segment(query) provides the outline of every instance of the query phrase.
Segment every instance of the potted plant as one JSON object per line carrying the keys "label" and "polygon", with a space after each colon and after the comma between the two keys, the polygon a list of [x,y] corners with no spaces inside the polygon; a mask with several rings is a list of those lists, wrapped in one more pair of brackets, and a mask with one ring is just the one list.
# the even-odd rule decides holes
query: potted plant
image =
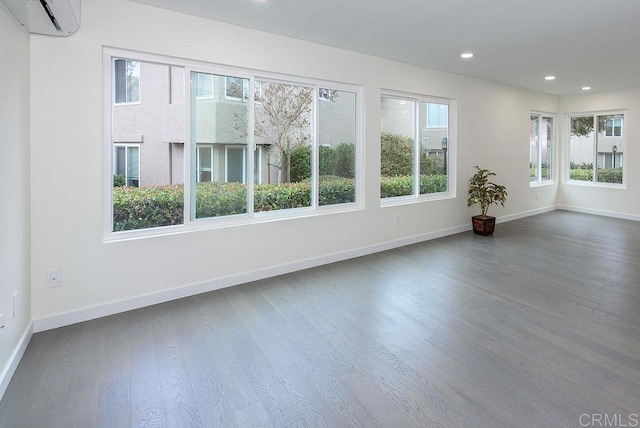
{"label": "potted plant", "polygon": [[495,226],[495,217],[487,215],[490,205],[495,204],[501,204],[503,207],[507,196],[507,192],[505,186],[494,183],[489,180],[489,177],[497,175],[486,169],[475,166],[477,171],[469,181],[468,202],[469,207],[479,202],[481,209],[481,214],[472,217],[473,230],[475,234],[479,234],[485,236],[493,234]]}

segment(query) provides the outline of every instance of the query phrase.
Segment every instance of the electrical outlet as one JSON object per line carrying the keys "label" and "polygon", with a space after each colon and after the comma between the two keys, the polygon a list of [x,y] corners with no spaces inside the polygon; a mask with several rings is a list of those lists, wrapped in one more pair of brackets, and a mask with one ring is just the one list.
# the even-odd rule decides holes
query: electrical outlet
{"label": "electrical outlet", "polygon": [[0,313],[0,336],[2,336],[4,332],[5,327],[3,318],[4,314],[2,313]]}
{"label": "electrical outlet", "polygon": [[17,315],[18,299],[18,291],[15,291],[13,294],[13,315],[14,319]]}
{"label": "electrical outlet", "polygon": [[395,215],[394,223],[395,225],[399,225],[400,223],[400,215]]}
{"label": "electrical outlet", "polygon": [[59,287],[62,285],[61,278],[61,269],[57,268],[58,269],[50,269],[48,272],[48,277],[47,286],[48,288]]}
{"label": "electrical outlet", "polygon": [[539,193],[537,190],[535,193],[535,199],[538,200],[539,198]]}

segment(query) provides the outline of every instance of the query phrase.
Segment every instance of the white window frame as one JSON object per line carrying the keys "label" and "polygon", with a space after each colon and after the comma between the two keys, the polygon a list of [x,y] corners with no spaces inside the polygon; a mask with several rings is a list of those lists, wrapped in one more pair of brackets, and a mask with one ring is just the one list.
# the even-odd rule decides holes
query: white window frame
{"label": "white window frame", "polygon": [[[591,111],[566,113],[565,124],[567,142],[565,152],[565,163],[564,183],[572,185],[595,187],[626,189],[627,177],[627,167],[626,162],[627,156],[624,155],[624,151],[619,154],[618,158],[622,158],[622,165],[623,170],[622,179],[622,183],[609,183],[597,181],[597,163],[599,154],[605,152],[598,152],[597,136],[598,124],[598,117],[603,116],[621,116],[623,126],[627,116],[627,110],[609,110],[605,111]],[[571,158],[571,119],[577,117],[587,117],[593,116],[594,125],[593,134],[593,150],[592,148],[593,177],[591,181],[573,180],[570,177],[571,170],[570,166]],[[606,137],[606,124],[603,133],[603,138],[612,138],[621,139],[623,147],[627,147],[625,134],[621,128],[621,137]]]}
{"label": "white window frame", "polygon": [[[456,197],[457,155],[457,101],[453,99],[388,90],[382,89],[380,99],[387,97],[415,103],[414,116],[414,137],[413,176],[413,194],[384,198],[380,197],[380,207],[393,206],[435,200],[452,199]],[[447,192],[420,194],[420,147],[422,142],[420,124],[420,115],[425,113],[425,121],[427,121],[426,112],[421,112],[420,103],[448,104],[448,115],[447,166]]]}
{"label": "white window frame", "polygon": [[[105,242],[136,238],[154,237],[174,233],[256,223],[278,219],[296,218],[313,215],[362,210],[364,191],[363,175],[364,171],[363,149],[364,139],[363,91],[362,86],[280,74],[191,60],[146,53],[132,52],[110,47],[103,47],[103,93],[109,95],[104,97],[103,120],[103,197],[105,201],[103,215],[103,238]],[[257,91],[256,81],[273,81],[311,87],[314,93],[312,114],[314,124],[312,128],[312,140],[318,141],[318,129],[314,122],[317,118],[318,89],[323,88],[354,93],[356,97],[355,115],[356,119],[355,142],[355,201],[350,203],[319,206],[317,192],[317,158],[313,160],[313,176],[312,206],[307,208],[285,209],[263,212],[253,212],[252,207],[254,197],[253,192],[256,155],[247,157],[248,197],[248,213],[240,215],[198,219],[192,218],[195,214],[195,198],[191,195],[196,171],[191,161],[196,152],[191,148],[191,102],[185,102],[185,137],[184,141],[188,142],[184,151],[184,224],[113,232],[113,143],[112,130],[114,90],[112,64],[115,58],[121,59],[128,58],[135,61],[157,63],[184,69],[185,83],[185,94],[191,94],[190,76],[192,71],[249,79],[249,87]],[[254,152],[256,148],[253,132],[254,97],[248,97],[249,109],[248,152]]]}
{"label": "white window frame", "polygon": [[[531,111],[530,116],[537,116],[539,119],[537,151],[536,180],[529,180],[529,186],[532,187],[549,184],[553,184],[555,179],[554,169],[555,167],[555,158],[554,154],[555,152],[556,130],[556,115],[551,113],[547,113],[535,111]],[[550,147],[548,148],[550,156],[550,163],[549,167],[550,173],[550,179],[542,179],[542,152],[543,142],[541,141],[542,133],[543,118],[548,118],[552,120],[552,138]]]}

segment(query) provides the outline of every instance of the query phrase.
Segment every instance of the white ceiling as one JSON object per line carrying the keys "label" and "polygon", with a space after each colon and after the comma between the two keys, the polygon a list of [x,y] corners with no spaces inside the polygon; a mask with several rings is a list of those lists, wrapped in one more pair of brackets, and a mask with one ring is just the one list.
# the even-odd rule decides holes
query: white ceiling
{"label": "white ceiling", "polygon": [[[582,93],[581,87],[589,85],[593,92],[640,86],[640,0],[347,0],[131,0],[136,2],[260,30],[454,73],[480,78],[559,95]],[[471,50],[475,55],[471,60],[461,60],[460,53]],[[551,74],[557,76],[555,81],[545,81],[544,77]]]}

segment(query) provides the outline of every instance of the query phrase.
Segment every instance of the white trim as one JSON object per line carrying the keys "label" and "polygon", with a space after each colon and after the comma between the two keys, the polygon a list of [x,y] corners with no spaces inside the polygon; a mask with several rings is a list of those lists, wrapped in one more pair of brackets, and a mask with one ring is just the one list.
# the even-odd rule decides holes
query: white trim
{"label": "white trim", "polygon": [[34,325],[33,321],[30,321],[12,354],[0,375],[0,400],[2,399],[14,374],[23,356],[34,333]]}
{"label": "white trim", "polygon": [[616,218],[635,221],[640,221],[640,215],[631,214],[615,212],[611,211],[594,209],[582,207],[573,206],[569,205],[559,205],[557,209],[562,210],[576,212],[595,215]]}
{"label": "white trim", "polygon": [[469,223],[460,226],[386,242],[374,245],[340,252],[248,272],[229,276],[199,283],[190,284],[180,287],[146,295],[138,296],[127,299],[88,307],[68,312],[56,314],[33,320],[34,332],[39,332],[115,314],[173,300],[263,279],[350,259],[408,245],[472,230]]}
{"label": "white trim", "polygon": [[[145,307],[199,294],[302,270],[359,257],[456,234],[471,231],[471,222],[446,229],[421,234],[373,245],[302,260],[207,281],[185,285],[180,287],[103,304],[88,307],[63,313],[56,314],[33,320],[33,332],[39,332],[115,314]],[[497,218],[497,223],[502,223],[552,211],[557,210],[557,205],[500,217]]]}

